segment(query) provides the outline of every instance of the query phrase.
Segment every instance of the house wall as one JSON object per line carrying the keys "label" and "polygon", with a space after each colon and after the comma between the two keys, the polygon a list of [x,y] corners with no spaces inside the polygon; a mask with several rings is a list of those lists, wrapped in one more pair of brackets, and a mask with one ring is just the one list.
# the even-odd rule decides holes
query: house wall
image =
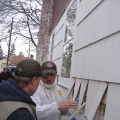
{"label": "house wall", "polygon": [[119,64],[120,66],[120,57],[118,53],[120,46],[120,42],[119,38],[120,32],[119,34],[120,26],[120,22],[119,24],[120,17],[118,14],[119,6],[119,2],[117,1],[109,0],[103,1],[105,0],[93,0],[89,2],[85,2],[87,1],[85,0],[84,1],[80,3],[79,1],[78,6],[77,14],[76,31],[76,36],[75,34],[76,39],[74,41],[74,54],[75,54],[74,58],[74,62],[76,63],[79,58],[79,64],[74,64],[74,69],[76,69],[74,72],[74,76],[87,79],[90,79],[103,81],[120,83],[120,75],[119,73],[120,69]]}
{"label": "house wall", "polygon": [[[120,116],[119,112],[120,108],[120,102],[119,100],[120,96],[119,92],[120,88],[120,57],[119,53],[120,47],[120,18],[119,14],[120,8],[120,1],[118,0],[77,0],[77,8],[75,26],[75,30],[73,44],[73,52],[72,59],[71,74],[69,79],[63,78],[61,76],[62,56],[65,33],[66,18],[67,12],[74,0],[71,0],[70,4],[67,7],[64,13],[53,31],[51,35],[50,42],[50,47],[52,42],[52,35],[55,34],[54,41],[53,57],[52,60],[57,64],[59,77],[57,82],[66,86],[62,89],[66,92],[66,97],[75,100],[79,90],[80,94],[79,95],[78,109],[85,102],[85,106],[80,110],[81,114],[80,113],[75,116],[77,120],[87,120],[85,119],[92,120],[119,120]],[[76,110],[70,110],[71,114]],[[73,89],[74,93],[71,92],[71,89]],[[51,54],[49,52],[49,60]]]}

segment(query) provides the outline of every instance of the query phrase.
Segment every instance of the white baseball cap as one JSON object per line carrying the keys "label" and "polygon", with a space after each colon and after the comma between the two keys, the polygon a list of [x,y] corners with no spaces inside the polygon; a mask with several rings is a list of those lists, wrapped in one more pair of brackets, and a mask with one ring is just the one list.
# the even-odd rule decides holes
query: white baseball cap
{"label": "white baseball cap", "polygon": [[8,68],[8,66],[7,65],[3,65],[4,66],[1,68],[5,69],[3,68]]}

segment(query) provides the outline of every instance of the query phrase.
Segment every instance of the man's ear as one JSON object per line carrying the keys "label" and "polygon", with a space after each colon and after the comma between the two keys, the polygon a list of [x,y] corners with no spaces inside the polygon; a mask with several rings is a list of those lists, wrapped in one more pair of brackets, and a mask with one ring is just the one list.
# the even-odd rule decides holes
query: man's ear
{"label": "man's ear", "polygon": [[36,77],[32,78],[32,79],[30,84],[33,85],[36,83]]}

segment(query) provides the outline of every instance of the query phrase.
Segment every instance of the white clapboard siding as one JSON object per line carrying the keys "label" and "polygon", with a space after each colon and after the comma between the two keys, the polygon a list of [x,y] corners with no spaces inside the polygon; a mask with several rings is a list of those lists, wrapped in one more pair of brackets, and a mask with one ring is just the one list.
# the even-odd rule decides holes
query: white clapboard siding
{"label": "white clapboard siding", "polygon": [[109,83],[108,90],[107,98],[106,105],[105,117],[104,120],[120,120],[120,84]]}
{"label": "white clapboard siding", "polygon": [[64,24],[66,21],[66,11],[65,14],[62,15],[60,20],[59,21],[56,25],[53,32],[55,32],[55,35],[57,35],[62,27],[64,27],[62,26],[66,24]]}
{"label": "white clapboard siding", "polygon": [[[55,43],[54,45],[53,56],[53,60],[60,59],[62,55],[62,53],[61,49],[63,48],[62,43],[64,39],[60,38],[62,39],[59,39],[59,42],[55,47]],[[57,40],[56,37],[55,40]],[[59,37],[60,37],[60,36],[59,35]]]}
{"label": "white clapboard siding", "polygon": [[65,21],[63,21],[57,25],[55,33],[54,41],[54,45],[53,56],[53,60],[60,59],[61,59],[62,53],[63,52],[61,48],[63,48],[63,43],[65,36],[64,35],[66,34],[62,34],[65,32],[65,26],[63,22]]}
{"label": "white clapboard siding", "polygon": [[77,23],[81,22],[87,15],[88,17],[88,13],[89,15],[92,10],[93,12],[93,8],[94,9],[103,1],[105,0],[88,0],[90,1],[86,0],[81,1],[83,2],[78,2],[77,11],[78,15],[77,13]]}
{"label": "white clapboard siding", "polygon": [[107,83],[103,82],[89,81],[88,89],[87,98],[86,106],[85,110],[85,114],[89,120],[92,120],[96,112],[102,98],[107,87]]}
{"label": "white clapboard siding", "polygon": [[63,38],[64,40],[64,34],[63,34],[65,31],[65,25],[63,23],[55,34],[54,47],[56,47]]}
{"label": "white clapboard siding", "polygon": [[[75,76],[79,78],[89,79],[103,81],[111,82],[120,83],[120,64],[120,58],[119,54],[120,48],[120,33],[118,33],[104,40],[87,47],[74,53],[74,64],[73,69],[75,69],[74,73],[74,77]],[[80,61],[78,65],[78,60]]]}
{"label": "white clapboard siding", "polygon": [[[76,38],[74,42],[75,47],[74,45],[75,50],[77,50],[83,47],[100,40],[110,35],[119,31],[120,31],[120,16],[118,11],[120,11],[120,0],[104,0],[90,15],[79,24],[77,25],[75,38]],[[88,2],[91,2],[91,0],[90,1],[86,0],[88,3],[89,4],[91,5],[92,4]],[[80,19],[79,15],[78,17],[77,15],[77,19]],[[87,10],[87,6],[85,5],[84,6]],[[92,1],[96,1],[96,0],[92,0]],[[80,14],[84,14],[84,11],[83,13]],[[97,1],[101,1],[99,0],[97,0]],[[81,11],[80,9],[79,11]]]}

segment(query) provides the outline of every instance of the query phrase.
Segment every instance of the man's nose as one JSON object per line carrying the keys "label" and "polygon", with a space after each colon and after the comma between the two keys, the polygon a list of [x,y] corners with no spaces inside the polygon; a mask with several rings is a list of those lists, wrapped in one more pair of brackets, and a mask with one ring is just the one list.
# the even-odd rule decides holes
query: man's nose
{"label": "man's nose", "polygon": [[47,79],[50,80],[51,80],[51,77],[53,76],[49,75],[48,75]]}

